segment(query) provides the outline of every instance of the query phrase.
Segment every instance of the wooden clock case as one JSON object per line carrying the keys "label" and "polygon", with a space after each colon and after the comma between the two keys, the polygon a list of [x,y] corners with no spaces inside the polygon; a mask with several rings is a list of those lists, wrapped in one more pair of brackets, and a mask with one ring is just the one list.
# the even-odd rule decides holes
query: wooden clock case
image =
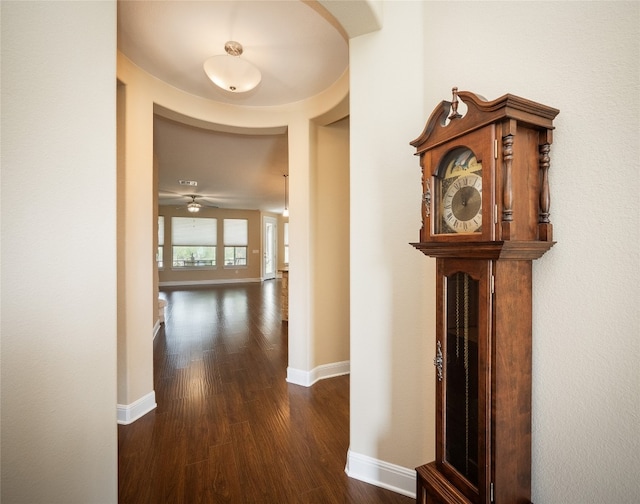
{"label": "wooden clock case", "polygon": [[[554,245],[552,225],[549,218],[550,198],[548,175],[553,125],[559,110],[508,94],[489,102],[477,95],[454,88],[452,102],[443,101],[434,109],[421,135],[411,143],[420,159],[423,177],[422,226],[419,242],[411,244],[426,255],[436,258],[436,368],[436,460],[417,468],[417,503],[502,504],[530,503],[531,487],[532,261],[541,256]],[[462,146],[472,150],[482,165],[482,227],[471,233],[439,233],[437,223],[439,218],[437,186],[441,160],[451,151]],[[451,293],[457,273],[473,285],[475,294],[471,298],[473,326],[466,328],[471,337],[473,365],[465,368],[472,373],[472,388],[467,377],[466,402],[466,426],[458,427],[462,401],[457,398],[452,342],[453,324]],[[466,474],[453,454],[460,441],[458,433],[464,432],[471,444],[473,470]],[[468,107],[463,117],[458,112],[459,99]],[[468,465],[471,458],[462,456]]]}

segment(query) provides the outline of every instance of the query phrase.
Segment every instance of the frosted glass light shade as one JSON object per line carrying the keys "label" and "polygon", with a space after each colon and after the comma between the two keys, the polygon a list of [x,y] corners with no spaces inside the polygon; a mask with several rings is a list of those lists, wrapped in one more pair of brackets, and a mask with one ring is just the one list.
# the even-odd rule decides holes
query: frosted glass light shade
{"label": "frosted glass light shade", "polygon": [[205,61],[203,66],[205,72],[210,80],[219,87],[227,91],[235,93],[241,93],[249,91],[255,88],[261,82],[261,72],[252,64],[238,56],[227,55],[222,55],[214,56]]}

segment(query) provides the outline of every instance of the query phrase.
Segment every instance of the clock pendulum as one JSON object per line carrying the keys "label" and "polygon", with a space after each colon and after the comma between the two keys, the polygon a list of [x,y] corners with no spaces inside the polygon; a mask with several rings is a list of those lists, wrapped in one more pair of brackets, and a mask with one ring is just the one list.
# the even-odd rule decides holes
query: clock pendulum
{"label": "clock pendulum", "polygon": [[445,348],[447,359],[446,373],[449,378],[446,385],[446,392],[449,399],[447,406],[446,432],[451,442],[446,457],[464,475],[471,480],[475,480],[477,472],[477,455],[476,444],[477,416],[474,397],[477,386],[477,344],[475,335],[477,322],[474,317],[471,305],[475,303],[473,279],[463,272],[457,272],[446,278],[447,302],[447,342]]}
{"label": "clock pendulum", "polygon": [[[460,277],[456,275],[456,294],[455,298],[456,322],[456,328],[460,328],[460,298],[458,294],[460,290]],[[456,336],[456,359],[460,358],[459,357],[459,338],[457,333]]]}
{"label": "clock pendulum", "polygon": [[465,273],[464,277],[464,323],[463,327],[464,335],[464,361],[465,383],[465,470],[466,474],[469,474],[469,431],[470,427],[469,416],[469,296],[468,277]]}
{"label": "clock pendulum", "polygon": [[[459,273],[455,275],[455,330],[453,333],[455,336],[456,360],[458,364],[460,357],[460,340],[462,339],[463,354],[464,386],[464,410],[465,426],[464,430],[465,442],[465,474],[469,473],[469,387],[469,292],[468,279],[467,275]],[[460,305],[461,293],[463,293],[462,298],[463,310],[462,321],[461,323]],[[460,287],[462,283],[464,287]]]}

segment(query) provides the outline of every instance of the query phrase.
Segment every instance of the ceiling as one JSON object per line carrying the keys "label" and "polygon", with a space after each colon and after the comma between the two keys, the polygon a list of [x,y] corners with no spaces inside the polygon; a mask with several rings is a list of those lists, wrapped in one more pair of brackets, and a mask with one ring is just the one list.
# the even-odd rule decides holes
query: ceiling
{"label": "ceiling", "polygon": [[[348,68],[348,39],[341,27],[318,3],[298,0],[176,1],[146,1],[118,0],[118,49],[140,68],[170,85],[191,94],[215,101],[248,106],[272,106],[295,102],[318,94],[336,82]],[[183,195],[196,194],[201,196],[200,202],[222,208],[247,209],[281,212],[284,206],[284,174],[288,173],[287,134],[243,135],[200,129],[157,116],[154,120],[154,148],[159,164],[159,204],[184,205],[191,199]],[[240,94],[220,90],[206,77],[202,65],[209,57],[224,53],[224,43],[229,40],[240,41],[244,49],[242,56],[260,69],[263,79],[256,89]],[[197,187],[181,186],[179,180],[197,180]]]}

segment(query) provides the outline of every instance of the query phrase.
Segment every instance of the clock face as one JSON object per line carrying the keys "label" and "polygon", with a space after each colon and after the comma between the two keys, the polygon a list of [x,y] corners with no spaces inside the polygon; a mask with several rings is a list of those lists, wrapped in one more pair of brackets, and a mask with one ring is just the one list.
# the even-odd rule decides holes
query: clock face
{"label": "clock face", "polygon": [[476,232],[481,228],[482,222],[482,178],[474,174],[469,174],[457,178],[448,188],[444,195],[443,202],[443,211],[442,216],[446,224],[457,233],[471,233]]}
{"label": "clock face", "polygon": [[441,161],[437,176],[439,203],[437,208],[436,233],[441,234],[468,234],[482,232],[482,165],[478,162],[474,153],[465,146],[451,150]]}

